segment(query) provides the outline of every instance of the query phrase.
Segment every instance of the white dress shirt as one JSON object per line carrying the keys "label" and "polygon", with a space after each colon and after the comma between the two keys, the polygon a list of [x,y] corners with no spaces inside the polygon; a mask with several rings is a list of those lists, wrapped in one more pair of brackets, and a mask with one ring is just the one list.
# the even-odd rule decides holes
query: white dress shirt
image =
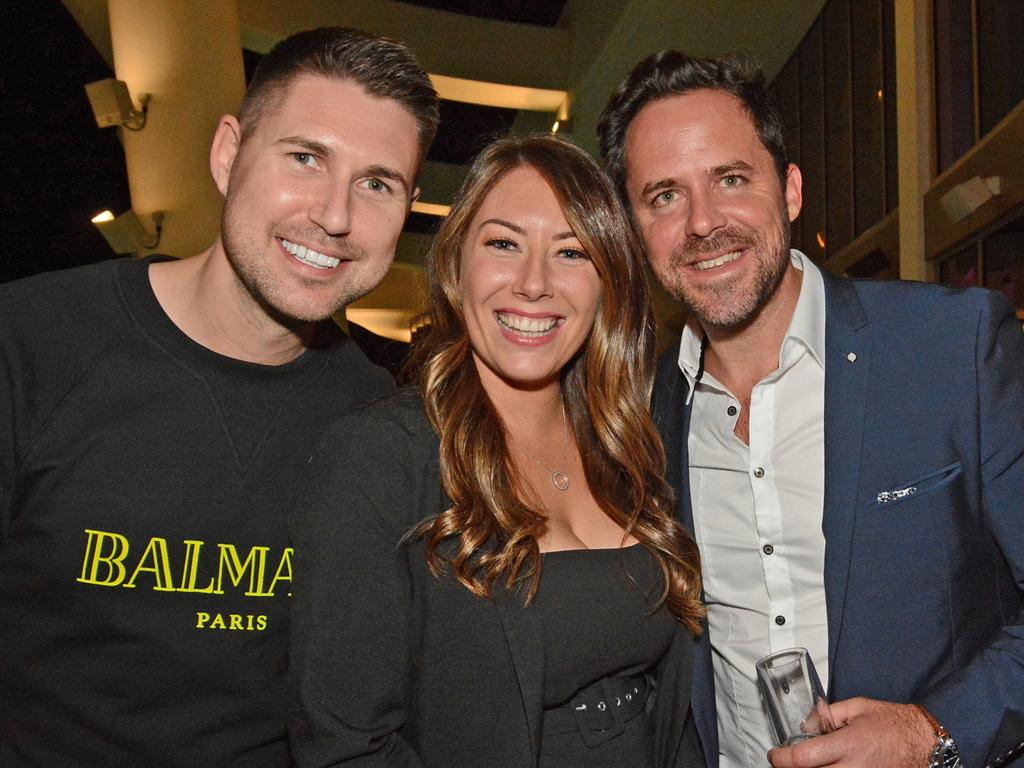
{"label": "white dress shirt", "polygon": [[741,405],[737,398],[706,372],[695,386],[703,334],[698,324],[688,324],[682,335],[679,365],[690,386],[693,407],[688,441],[690,489],[696,539],[700,548],[714,669],[721,768],[759,768],[767,765],[766,752],[774,745],[756,684],[755,661],[769,653],[796,646],[808,647],[824,687],[828,680],[827,621],[823,574],[825,540],[822,530],[824,462],[824,379],[825,309],[824,286],[820,271],[800,252],[792,250],[792,264],[802,271],[801,293],[779,355],[779,368],[752,388],[749,418],[749,447],[733,434]]}

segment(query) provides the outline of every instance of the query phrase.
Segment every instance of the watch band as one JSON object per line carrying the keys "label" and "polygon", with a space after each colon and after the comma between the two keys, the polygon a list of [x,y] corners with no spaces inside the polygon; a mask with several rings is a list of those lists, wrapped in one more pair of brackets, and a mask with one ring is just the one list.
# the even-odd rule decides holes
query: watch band
{"label": "watch band", "polygon": [[963,768],[959,751],[949,731],[937,721],[933,715],[922,705],[914,703],[913,705],[926,719],[936,735],[937,742],[929,757],[928,768]]}

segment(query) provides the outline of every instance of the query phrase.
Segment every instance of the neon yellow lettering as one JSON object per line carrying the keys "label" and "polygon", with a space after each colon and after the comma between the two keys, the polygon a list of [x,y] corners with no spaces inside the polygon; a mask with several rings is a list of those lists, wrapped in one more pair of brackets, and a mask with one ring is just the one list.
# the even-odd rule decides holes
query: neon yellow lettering
{"label": "neon yellow lettering", "polygon": [[186,549],[181,582],[177,591],[192,593],[212,593],[214,589],[214,580],[211,576],[208,586],[197,589],[196,584],[198,572],[199,555],[204,542],[196,540],[184,540]]}
{"label": "neon yellow lettering", "polygon": [[157,591],[175,591],[173,584],[166,539],[153,537],[149,543],[130,578],[123,586],[127,588],[135,588],[135,582],[140,572],[149,572],[154,574],[156,583],[153,589]]}
{"label": "neon yellow lettering", "polygon": [[[89,529],[85,529],[87,537],[82,573],[76,581],[89,584],[105,586],[118,586],[125,578],[126,570],[123,562],[129,552],[129,543],[126,537],[120,534]],[[105,542],[109,542],[109,553],[104,553]],[[104,577],[100,578],[101,567],[105,568]]]}
{"label": "neon yellow lettering", "polygon": [[267,593],[268,596],[273,596],[277,587],[278,581],[292,582],[292,566],[291,562],[294,551],[293,547],[287,547],[283,550],[281,559]]}
{"label": "neon yellow lettering", "polygon": [[234,586],[239,586],[247,570],[249,574],[249,588],[244,594],[248,596],[271,596],[272,593],[264,592],[263,588],[266,566],[266,557],[270,547],[260,546],[255,546],[250,550],[244,564],[240,559],[234,545],[221,543],[217,545],[220,549],[220,558],[215,594],[223,594],[223,577],[226,569],[228,577]]}

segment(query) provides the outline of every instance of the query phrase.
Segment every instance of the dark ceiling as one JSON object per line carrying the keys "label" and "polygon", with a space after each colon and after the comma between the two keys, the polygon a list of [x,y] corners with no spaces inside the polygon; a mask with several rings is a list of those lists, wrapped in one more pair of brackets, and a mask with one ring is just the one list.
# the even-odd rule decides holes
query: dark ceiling
{"label": "dark ceiling", "polygon": [[493,20],[507,21],[551,27],[556,26],[565,4],[565,0],[398,0],[403,3]]}
{"label": "dark ceiling", "polygon": [[98,130],[83,88],[85,83],[113,76],[109,67],[59,0],[3,0],[5,29],[0,64],[5,119],[0,130],[0,266],[0,282],[40,272],[89,263],[112,257],[112,252],[89,218],[107,207],[118,214],[131,207],[123,151],[115,130]]}

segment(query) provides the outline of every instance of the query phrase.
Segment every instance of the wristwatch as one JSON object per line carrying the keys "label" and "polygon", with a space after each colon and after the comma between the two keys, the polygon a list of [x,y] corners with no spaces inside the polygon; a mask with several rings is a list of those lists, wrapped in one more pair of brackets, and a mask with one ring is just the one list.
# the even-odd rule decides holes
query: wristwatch
{"label": "wristwatch", "polygon": [[927,720],[934,731],[937,739],[937,743],[930,753],[928,764],[928,768],[963,768],[961,757],[954,740],[947,729],[938,722],[927,709],[918,704],[913,704]]}

